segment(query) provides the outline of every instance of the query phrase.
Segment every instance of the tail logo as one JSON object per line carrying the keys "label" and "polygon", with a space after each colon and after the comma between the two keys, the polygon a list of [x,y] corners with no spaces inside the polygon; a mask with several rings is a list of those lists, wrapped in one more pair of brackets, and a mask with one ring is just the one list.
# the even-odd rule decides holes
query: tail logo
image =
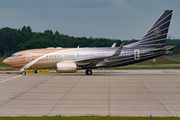
{"label": "tail logo", "polygon": [[161,29],[160,28],[156,28],[155,30],[154,28],[154,34],[157,36],[161,35]]}

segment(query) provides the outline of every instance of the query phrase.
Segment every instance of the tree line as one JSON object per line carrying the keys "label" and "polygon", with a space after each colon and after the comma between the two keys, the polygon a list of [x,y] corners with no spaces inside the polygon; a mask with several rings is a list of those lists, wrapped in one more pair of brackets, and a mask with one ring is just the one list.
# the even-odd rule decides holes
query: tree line
{"label": "tree line", "polygon": [[[46,30],[43,32],[32,32],[32,30],[30,26],[23,26],[22,29],[15,29],[6,27],[1,29],[0,30],[0,56],[9,56],[14,53],[20,51],[28,49],[34,49],[52,47],[65,47],[63,48],[70,47],[78,47],[76,46],[85,47],[109,47],[114,43],[116,42],[118,44],[115,46],[119,46],[123,41],[125,44],[129,44],[139,41],[134,39],[132,40],[122,40],[124,41],[119,40],[115,40],[103,38],[97,38],[89,37],[91,38],[83,37],[75,37],[62,34],[60,34],[57,30],[54,34],[52,30]],[[170,40],[172,39],[167,39],[166,41],[166,45],[175,45],[176,47],[171,50],[175,54],[180,54],[180,39],[176,39]]]}
{"label": "tree line", "polygon": [[117,47],[118,46],[122,43],[121,40],[112,41],[111,39],[101,38],[97,38],[89,37],[91,38],[83,37],[75,37],[62,34],[60,34],[57,30],[54,34],[52,30],[46,30],[43,32],[32,32],[32,30],[30,26],[23,26],[23,28],[21,29],[15,29],[6,27],[1,29],[0,30],[0,54],[1,56],[5,55],[8,56],[16,52],[28,49],[34,49],[52,47],[76,47],[78,46],[83,47],[109,47],[115,42],[117,43]]}
{"label": "tree line", "polygon": [[170,45],[177,46],[170,50],[171,52],[172,50],[172,54],[180,54],[180,39],[166,39],[166,45],[165,43],[166,46]]}

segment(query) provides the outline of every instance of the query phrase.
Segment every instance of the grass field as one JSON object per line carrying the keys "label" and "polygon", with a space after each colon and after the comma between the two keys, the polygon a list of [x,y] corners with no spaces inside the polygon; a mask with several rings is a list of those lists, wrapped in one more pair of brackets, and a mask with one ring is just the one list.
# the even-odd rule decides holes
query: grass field
{"label": "grass field", "polygon": [[180,60],[180,55],[167,55],[174,58],[178,60]]}
{"label": "grass field", "polygon": [[[150,117],[114,117],[104,116],[106,117],[100,116],[78,116],[66,117],[62,116],[61,119],[62,120],[150,120]],[[59,118],[59,116],[52,116],[50,117],[44,116],[40,117],[0,117],[0,120],[58,120]],[[180,118],[178,117],[152,117],[152,120],[180,120]]]}
{"label": "grass field", "polygon": [[15,69],[11,67],[4,64],[3,65],[3,60],[7,58],[8,57],[0,57],[0,70],[4,70],[9,69],[10,70]]}
{"label": "grass field", "polygon": [[0,66],[6,66],[8,65],[3,64],[3,60],[7,58],[8,57],[0,57]]}

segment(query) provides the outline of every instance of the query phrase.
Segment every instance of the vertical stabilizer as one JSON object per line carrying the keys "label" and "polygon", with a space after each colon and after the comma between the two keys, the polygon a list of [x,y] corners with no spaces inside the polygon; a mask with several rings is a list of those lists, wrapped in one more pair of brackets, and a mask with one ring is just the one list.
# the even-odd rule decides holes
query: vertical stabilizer
{"label": "vertical stabilizer", "polygon": [[144,36],[142,39],[135,43],[129,45],[127,46],[135,47],[133,46],[140,47],[149,47],[160,48],[164,47],[166,40],[166,39],[168,32],[171,19],[173,10],[165,10],[155,23],[153,25]]}

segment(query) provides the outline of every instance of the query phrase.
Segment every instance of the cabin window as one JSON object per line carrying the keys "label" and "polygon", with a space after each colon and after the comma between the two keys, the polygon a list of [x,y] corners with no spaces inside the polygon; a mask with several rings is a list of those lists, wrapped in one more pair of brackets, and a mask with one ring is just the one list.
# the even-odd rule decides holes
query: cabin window
{"label": "cabin window", "polygon": [[51,55],[48,56],[51,57]]}

